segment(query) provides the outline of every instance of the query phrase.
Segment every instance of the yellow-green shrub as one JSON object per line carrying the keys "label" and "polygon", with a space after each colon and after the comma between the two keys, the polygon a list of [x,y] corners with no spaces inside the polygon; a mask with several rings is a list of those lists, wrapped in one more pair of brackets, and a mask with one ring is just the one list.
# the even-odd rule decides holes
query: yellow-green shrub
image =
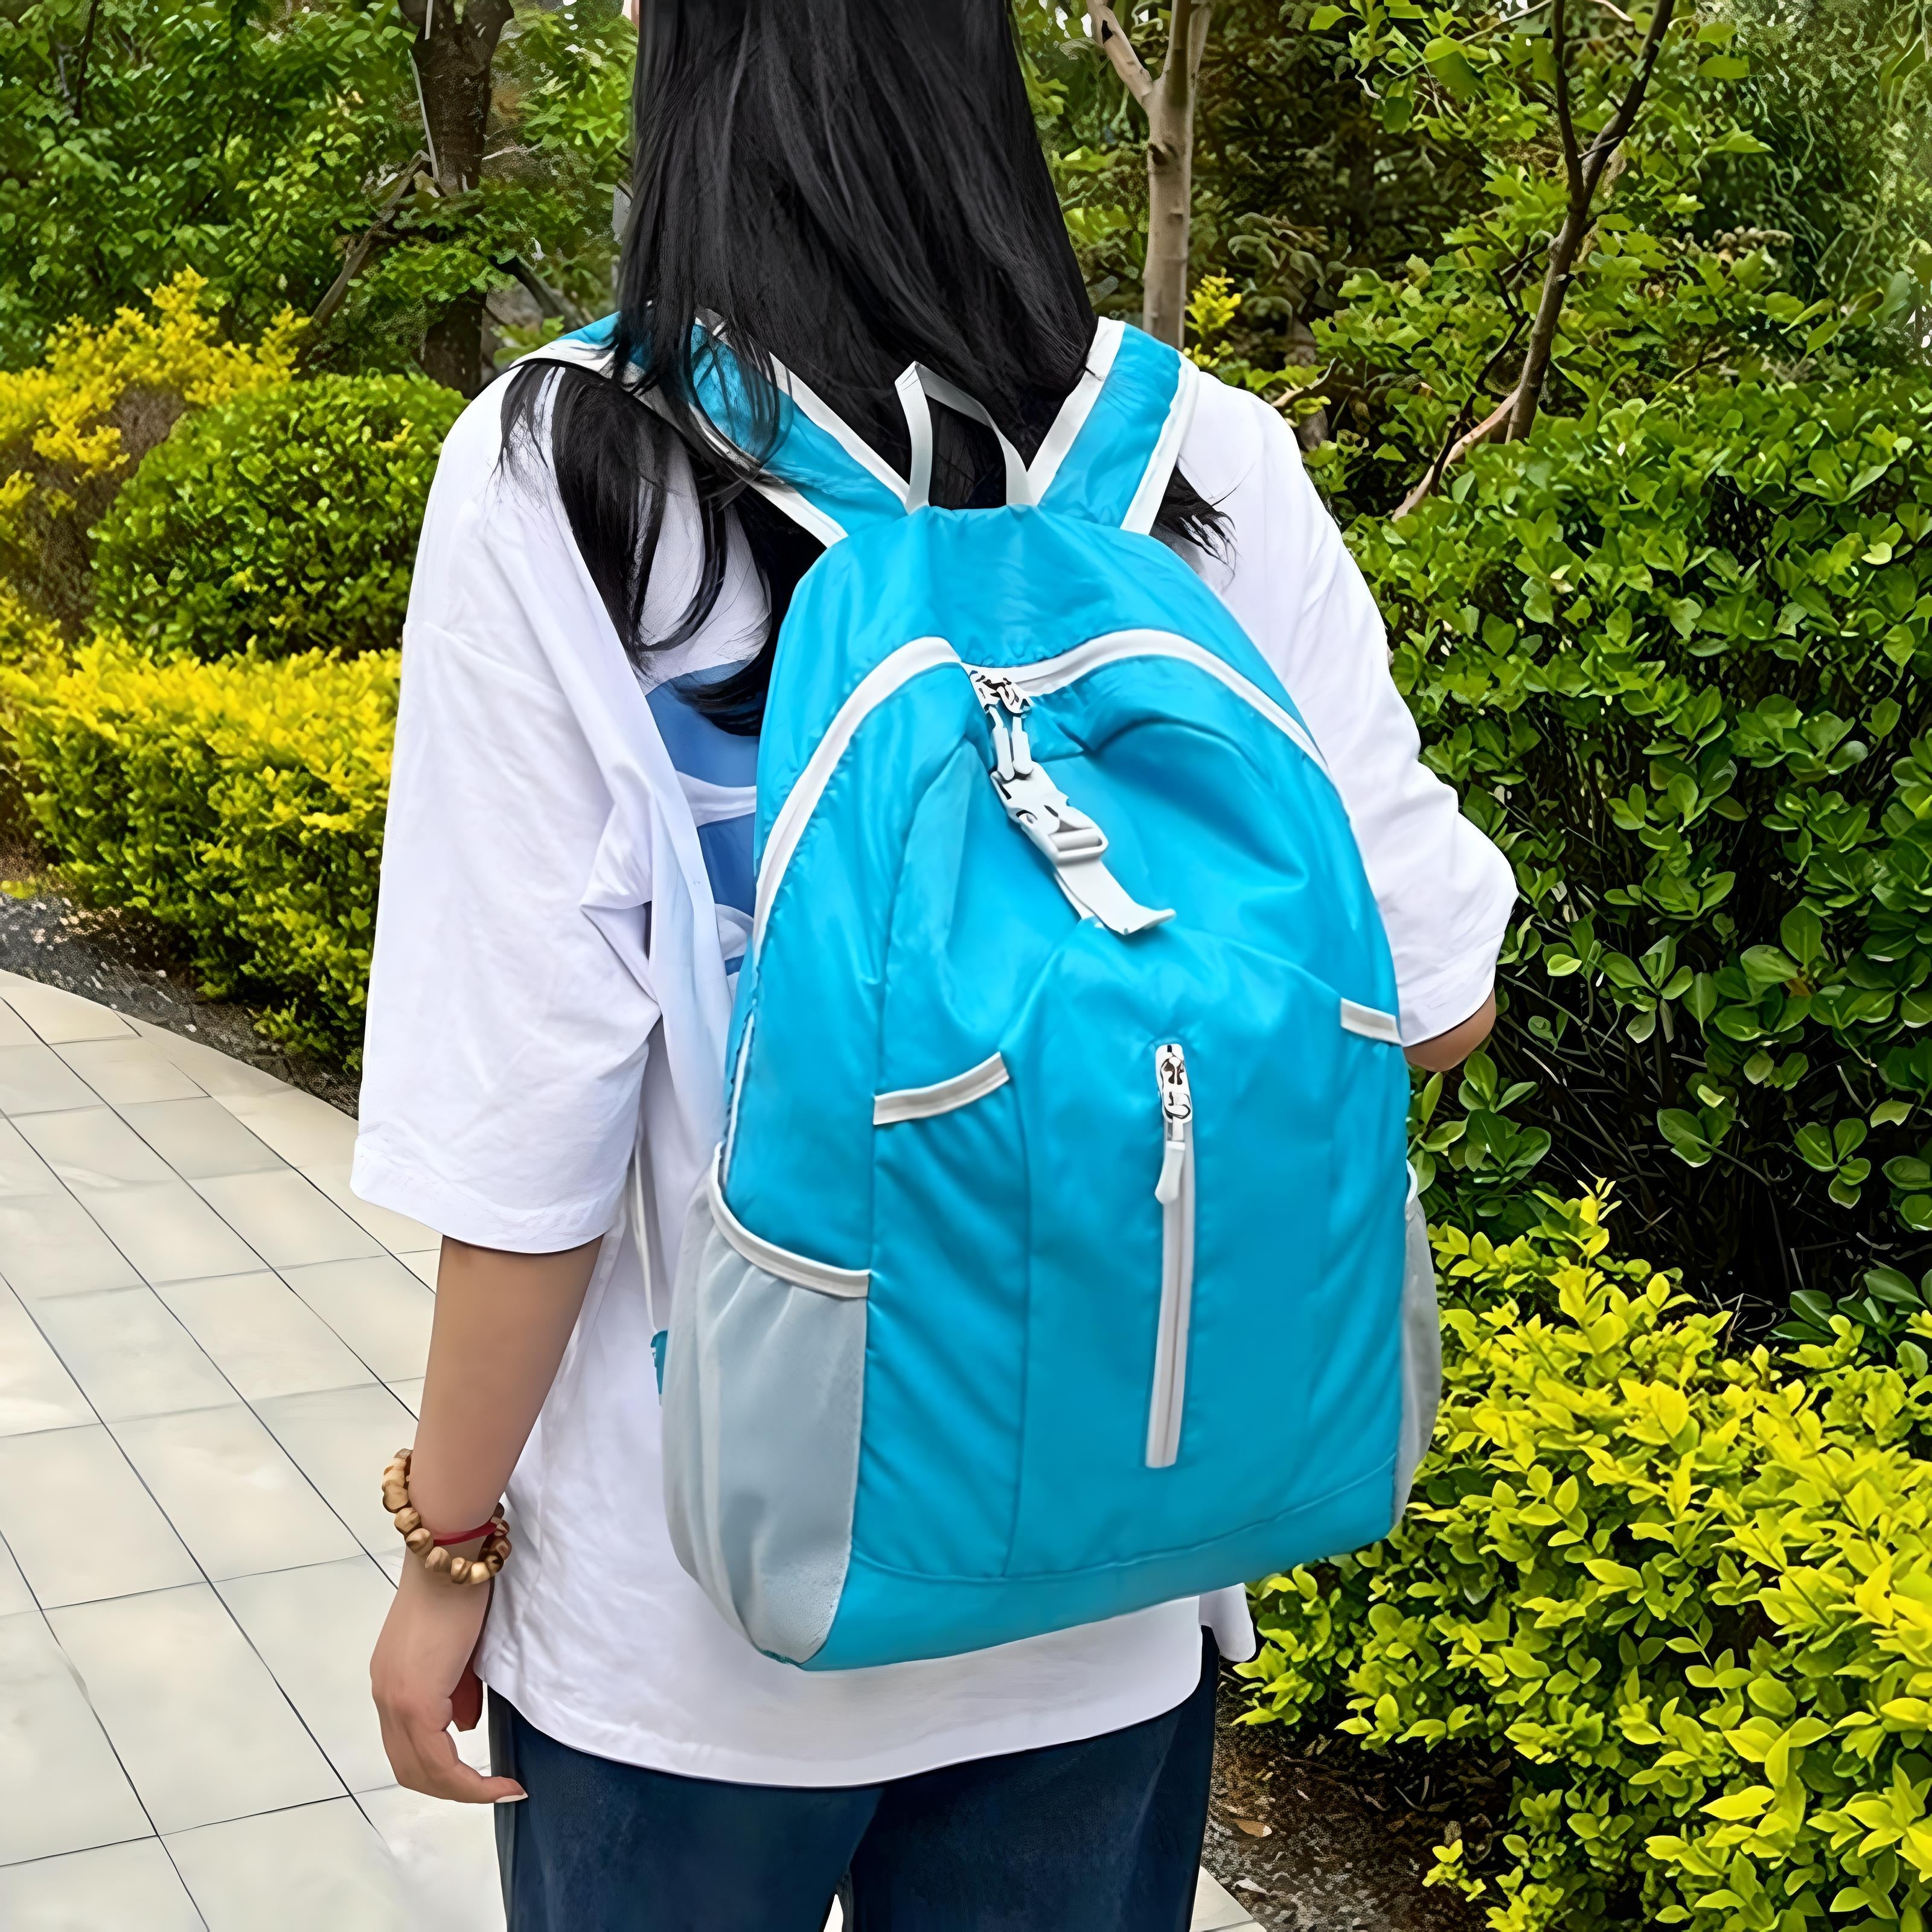
{"label": "yellow-green shrub", "polygon": [[126,308],[103,326],[74,320],[52,332],[39,364],[20,370],[0,370],[0,568],[14,592],[40,609],[71,620],[86,604],[87,531],[108,504],[132,463],[164,436],[183,410],[222,402],[290,379],[300,322],[286,310],[255,345],[226,343],[206,303],[206,282],[187,270],[152,292],[149,314]]}
{"label": "yellow-green shrub", "polygon": [[28,675],[0,670],[0,695],[29,807],[50,844],[90,901],[140,908],[188,936],[203,985],[266,1004],[265,1028],[293,1044],[352,1060],[361,1035],[397,693],[398,659],[393,652],[340,661],[318,652],[274,661],[154,659],[111,634],[82,647],[68,668]]}
{"label": "yellow-green shrub", "polygon": [[1467,1870],[1460,1843],[1438,1852],[1439,1877],[1483,1898],[1496,1932],[1688,1926],[1702,1932],[1795,1932],[1830,1922],[1853,1932],[1924,1932],[1932,1910],[1932,1368],[1919,1340],[1904,1342],[1894,1364],[1870,1360],[1842,1316],[1831,1346],[1726,1354],[1720,1315],[1694,1312],[1668,1279],[1610,1254],[1598,1201],[1552,1208],[1534,1232],[1504,1247],[1448,1229],[1435,1237],[1445,1287],[1445,1407],[1409,1517],[1394,1538],[1353,1558],[1267,1580],[1256,1592],[1265,1648],[1254,1666],[1258,1722],[1332,1714],[1367,1744],[1487,1745],[1514,1761],[1510,1820],[1483,1870]]}

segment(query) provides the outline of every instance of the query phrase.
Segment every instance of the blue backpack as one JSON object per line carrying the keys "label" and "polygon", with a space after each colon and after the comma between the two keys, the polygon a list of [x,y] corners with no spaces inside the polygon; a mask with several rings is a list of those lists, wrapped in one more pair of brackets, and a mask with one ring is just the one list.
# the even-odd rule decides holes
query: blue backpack
{"label": "blue backpack", "polygon": [[[1206,1592],[1377,1540],[1396,1520],[1432,1418],[1438,1355],[1432,1276],[1404,1157],[1408,1081],[1388,945],[1344,809],[1291,696],[1216,596],[1150,531],[1188,427],[1198,373],[1144,333],[1102,322],[1085,374],[1030,466],[1006,445],[1006,507],[960,512],[928,506],[931,398],[988,423],[982,408],[925,370],[902,378],[914,473],[903,480],[799,383],[787,382],[765,494],[829,546],[799,586],[781,631],[758,760],[755,906],[731,1024],[724,1142],[684,1240],[662,1377],[666,1502],[676,1554],[726,1618],[764,1652],[820,1671],[962,1653]],[[698,400],[724,438],[749,440],[744,379],[715,342],[701,358]]]}

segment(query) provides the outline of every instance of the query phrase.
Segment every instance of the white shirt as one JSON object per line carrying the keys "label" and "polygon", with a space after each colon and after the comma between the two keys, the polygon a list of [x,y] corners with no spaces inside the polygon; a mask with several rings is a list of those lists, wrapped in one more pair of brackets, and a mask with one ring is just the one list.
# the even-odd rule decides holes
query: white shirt
{"label": "white shirt", "polygon": [[[535,1253],[607,1239],[565,1360],[508,1489],[516,1552],[496,1584],[481,1674],[547,1735],[604,1757],[712,1779],[818,1786],[873,1782],[966,1760],[1098,1735],[1171,1709],[1198,1682],[1203,1616],[1238,1654],[1251,1642],[1238,1592],[958,1658],[845,1672],[808,1673],[762,1656],[726,1624],[674,1558],[662,1516],[650,1287],[671,1280],[684,1210],[718,1138],[730,982],[745,932],[718,850],[749,807],[743,766],[686,729],[652,686],[746,656],[762,636],[766,606],[755,572],[736,542],[717,610],[698,637],[638,677],[578,556],[547,468],[548,424],[526,473],[500,465],[502,382],[469,406],[446,440],[425,518],[410,600],[370,997],[354,1185],[359,1195],[474,1244]],[[1406,1042],[1444,1032],[1483,1004],[1514,892],[1508,866],[1420,760],[1418,733],[1393,683],[1378,614],[1280,418],[1257,398],[1208,380],[1180,460],[1189,480],[1232,520],[1232,558],[1200,567],[1282,678],[1323,752],[1347,808],[1390,938]],[[697,515],[682,471],[674,476],[648,615],[662,621],[681,610],[698,572]],[[626,1212],[626,1173],[641,1127],[640,1210]]]}

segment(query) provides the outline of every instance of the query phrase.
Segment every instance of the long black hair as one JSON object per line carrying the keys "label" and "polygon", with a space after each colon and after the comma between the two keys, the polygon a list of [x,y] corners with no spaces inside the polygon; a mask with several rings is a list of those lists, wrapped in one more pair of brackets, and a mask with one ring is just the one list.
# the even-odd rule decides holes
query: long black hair
{"label": "long black hair", "polygon": [[[921,362],[980,401],[1028,459],[1082,370],[1095,320],[1065,230],[1026,95],[1008,0],[642,0],[633,104],[635,166],[614,338],[606,372],[535,362],[512,379],[506,400],[506,447],[528,446],[549,397],[550,454],[557,488],[580,553],[634,662],[688,640],[712,614],[724,581],[728,519],[735,516],[770,598],[763,648],[737,674],[694,689],[692,698],[728,730],[758,730],[778,630],[794,589],[820,547],[746,486],[777,427],[773,363],[795,372],[890,461],[908,466],[908,432],[892,386],[909,362]],[[736,461],[704,435],[692,401],[694,323],[712,317],[747,370],[766,447]],[[695,591],[679,617],[648,632],[644,606],[664,521],[664,488],[680,444],[696,484],[704,550]],[[937,410],[932,501],[954,508],[1003,501],[1003,464],[985,427]],[[1220,520],[1175,472],[1155,530],[1172,539],[1212,544]]]}

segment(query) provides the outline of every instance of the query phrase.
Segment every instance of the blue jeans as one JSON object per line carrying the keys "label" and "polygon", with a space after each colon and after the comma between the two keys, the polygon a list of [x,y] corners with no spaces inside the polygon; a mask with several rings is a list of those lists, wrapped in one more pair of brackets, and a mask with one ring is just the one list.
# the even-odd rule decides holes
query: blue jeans
{"label": "blue jeans", "polygon": [[1186,1932],[1204,1826],[1213,1749],[1216,1658],[1209,1644],[1198,1690],[1174,1711],[1104,1736],[955,1766],[876,1785],[831,1789],[755,1786],[694,1779],[602,1760],[549,1739],[493,1693],[489,1716],[494,1769],[523,1784],[528,1798],[495,1808],[495,1822],[509,1932],[820,1932],[835,1894],[843,1900],[849,1932]]}

